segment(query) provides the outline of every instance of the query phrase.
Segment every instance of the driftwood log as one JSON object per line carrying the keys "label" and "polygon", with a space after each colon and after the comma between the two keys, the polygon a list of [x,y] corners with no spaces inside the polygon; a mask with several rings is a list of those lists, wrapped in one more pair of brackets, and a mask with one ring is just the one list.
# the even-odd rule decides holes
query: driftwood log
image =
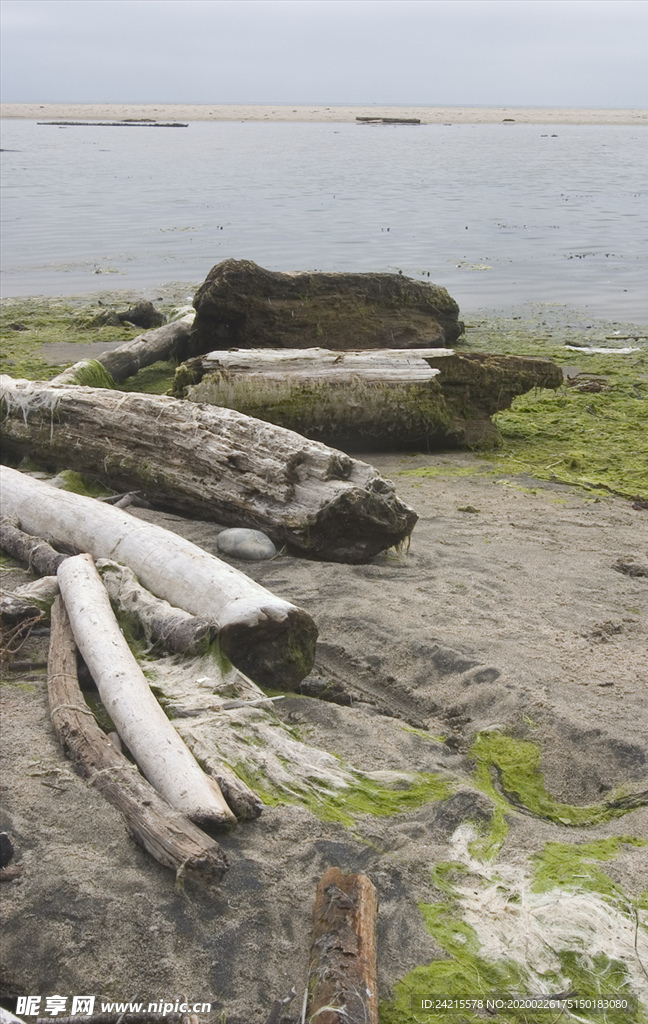
{"label": "driftwood log", "polygon": [[0,617],[3,627],[12,626],[25,620],[44,619],[49,618],[49,612],[52,604],[58,593],[58,584],[56,576],[46,576],[34,581],[20,586],[11,591],[0,590]]}
{"label": "driftwood log", "polygon": [[129,830],[139,844],[160,863],[175,870],[194,870],[219,879],[227,870],[227,861],[219,846],[183,815],[168,805],[139,773],[135,767],[117,750],[96,723],[84,699],[78,683],[76,663],[76,648],[65,607],[60,597],[53,606],[48,671],[48,684],[50,711],[57,736],[76,767],[124,817]]}
{"label": "driftwood log", "polygon": [[335,350],[356,349],[442,347],[453,343],[463,332],[463,324],[458,320],[459,308],[444,288],[410,279],[399,274],[351,273],[281,273],[268,271],[249,261],[229,259],[213,267],[194,297],[196,315],[190,343],[196,353],[231,347],[309,348],[316,344]]}
{"label": "driftwood log", "polygon": [[[156,597],[139,584],[132,570],[109,559],[98,559],[97,567],[121,626],[126,628],[135,639],[142,639],[171,653],[199,655],[207,652],[218,636],[217,627],[209,621],[190,614]],[[41,612],[44,618],[48,618],[51,605],[59,592],[58,576],[45,576],[36,581],[0,594],[0,609],[3,620],[24,618]]]}
{"label": "driftwood log", "polygon": [[[173,606],[157,597],[141,586],[132,570],[109,559],[99,559],[97,566],[116,613],[127,623],[134,636],[143,637],[149,642],[173,653],[197,654],[204,653],[217,638],[218,630],[214,623]],[[28,617],[28,609],[33,616],[39,609],[46,615],[58,591],[58,579],[54,574],[63,560],[68,556],[57,551],[41,538],[31,536],[18,529],[5,516],[0,523],[0,547],[36,571],[40,568],[52,570],[33,583],[24,585],[0,597],[0,606],[3,619]]]}
{"label": "driftwood log", "polygon": [[341,352],[317,348],[288,350],[254,349],[212,352],[181,365],[176,374],[173,393],[190,401],[228,407],[349,450],[378,450],[493,445],[500,435],[490,416],[509,407],[515,396],[538,387],[557,388],[563,381],[561,369],[550,360],[522,357],[428,349],[355,351]]}
{"label": "driftwood log", "polygon": [[52,385],[61,386],[90,383],[97,374],[95,363],[99,363],[110,376],[113,382],[119,382],[136,374],[139,370],[160,360],[183,359],[190,353],[188,342],[195,314],[189,313],[178,320],[147,332],[114,349],[103,353],[94,360],[82,360],[69,367],[50,382]]}
{"label": "driftwood log", "polygon": [[414,511],[398,499],[392,484],[380,477],[373,467],[297,434],[227,409],[199,405],[165,397],[81,387],[58,388],[4,376],[0,378],[1,430],[6,452],[22,456],[29,454],[47,464],[91,472],[116,489],[141,488],[149,500],[181,512],[215,520],[224,524],[262,529],[279,545],[286,543],[316,558],[360,563],[409,537],[417,518]]}
{"label": "driftwood log", "polygon": [[132,570],[109,559],[98,559],[97,566],[100,576],[121,622],[125,621],[132,634],[173,653],[196,655],[206,652],[219,635],[215,624],[206,619],[193,615],[158,598],[141,586]]}
{"label": "driftwood log", "polygon": [[[211,623],[172,606],[153,595],[139,584],[131,570],[109,559],[99,559],[96,565],[115,612],[133,635],[139,636],[174,653],[180,653],[189,657],[204,655],[209,652],[217,630]],[[228,805],[238,819],[255,819],[261,814],[262,804],[258,795],[237,776],[232,769],[218,757],[218,747],[192,738],[191,750],[201,766],[217,783]],[[26,627],[49,617],[51,604],[59,593],[58,576],[47,576],[18,588],[13,593],[0,593],[0,613],[3,626],[12,627],[27,619]],[[240,705],[265,697],[262,691],[238,671],[230,669],[226,676],[235,679],[245,696]],[[231,685],[223,676],[222,659],[211,651],[212,656],[207,670],[226,686]]]}
{"label": "driftwood log", "polygon": [[313,1024],[378,1024],[378,1002],[375,929],[377,912],[377,894],[372,882],[364,875],[344,874],[335,866],[325,872],[318,886],[313,913],[313,933],[310,958],[307,1020]]}
{"label": "driftwood log", "polygon": [[67,556],[56,550],[41,537],[30,535],[19,529],[15,523],[7,516],[3,516],[0,520],[0,547],[8,554],[25,564],[37,574],[43,576],[56,575],[58,567]]}
{"label": "driftwood log", "polygon": [[152,694],[149,685],[120,630],[111,608],[108,596],[91,557],[86,554],[70,557],[58,569],[59,585],[76,643],[94,680],[104,705],[122,740],[131,752],[146,778],[169,804],[198,824],[219,825],[235,823],[235,816],[228,806],[217,784],[204,773]]}
{"label": "driftwood log", "polygon": [[69,544],[98,558],[109,556],[132,569],[143,586],[156,595],[191,613],[205,618],[218,627],[221,651],[244,673],[262,684],[293,690],[311,670],[314,658],[317,630],[310,616],[303,610],[276,596],[237,570],[178,535],[93,499],[54,488],[6,466],[0,468],[0,482],[5,510],[17,518],[25,532],[47,536],[58,544]]}
{"label": "driftwood log", "polygon": [[31,623],[44,617],[41,609],[32,602],[12,592],[0,591],[0,622],[2,626],[3,634],[1,639],[4,645],[4,630],[13,628],[18,624],[26,621]]}

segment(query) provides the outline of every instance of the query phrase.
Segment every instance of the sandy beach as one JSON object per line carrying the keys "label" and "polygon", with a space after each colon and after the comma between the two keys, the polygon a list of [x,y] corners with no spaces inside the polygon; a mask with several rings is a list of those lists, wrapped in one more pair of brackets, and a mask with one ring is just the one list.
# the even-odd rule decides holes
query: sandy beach
{"label": "sandy beach", "polygon": [[0,117],[7,118],[55,120],[99,120],[150,119],[168,121],[236,121],[352,122],[363,117],[417,119],[426,124],[496,124],[505,121],[527,124],[575,125],[627,125],[648,124],[648,109],[632,109],[475,107],[393,106],[239,105],[209,104],[14,104],[0,105]]}
{"label": "sandy beach", "polygon": [[[298,802],[265,807],[262,816],[217,837],[231,864],[220,887],[188,879],[184,888],[131,841],[119,813],[73,771],[55,738],[47,709],[47,629],[31,640],[20,656],[34,662],[32,671],[8,673],[3,689],[4,720],[2,822],[12,828],[22,879],[5,886],[4,962],[11,991],[94,991],[125,1000],[133,991],[148,999],[165,990],[207,999],[229,1024],[263,1024],[272,1001],[297,986],[299,1002],[308,970],[311,909],[316,883],[330,863],[369,874],[379,889],[379,982],[381,999],[390,1000],[406,972],[444,957],[418,907],[440,899],[429,876],[433,864],[466,857],[457,847],[457,829],[468,820],[487,828],[497,799],[506,807],[507,837],[494,866],[469,860],[475,912],[470,921],[499,922],[482,904],[495,899],[495,885],[506,887],[506,899],[532,901],[526,875],[547,845],[599,843],[605,870],[626,893],[638,896],[647,883],[645,851],[622,842],[618,836],[646,837],[645,754],[646,535],[645,514],[617,496],[598,497],[561,485],[484,473],[485,464],[469,453],[404,456],[395,453],[370,457],[420,515],[408,553],[359,566],[308,561],[291,555],[245,566],[257,581],[312,613],[320,630],[315,676],[337,688],[339,704],[293,694],[278,702],[272,729],[290,728],[314,749],[334,751],[343,764],[367,772],[433,772],[451,787],[451,796],[385,816],[361,814],[352,827],[322,818]],[[528,809],[503,781],[496,793],[475,775],[474,738],[494,735],[524,740],[520,750],[542,752],[541,806]],[[634,959],[635,928],[625,933],[599,895],[542,893],[552,908],[540,927],[561,932],[562,943],[583,941],[580,922],[602,920],[611,928],[638,991],[642,974]],[[218,526],[150,510],[135,511],[213,552]],[[521,923],[509,912],[488,955],[515,957]],[[621,785],[632,798],[623,817],[602,811]],[[383,1024],[412,1024],[416,1018],[402,1006],[381,1012]],[[192,664],[179,692],[186,702],[189,682],[206,673]],[[3,574],[9,590],[27,576],[15,566]],[[531,942],[525,963],[533,970],[541,956]],[[602,819],[588,823],[587,806]],[[298,1010],[282,1020],[298,1024]]]}
{"label": "sandy beach", "polygon": [[[218,705],[221,661],[147,649],[139,658],[180,735],[198,751],[206,741],[264,796],[262,815],[216,837],[230,864],[222,882],[164,868],[134,842],[125,820],[93,782],[78,775],[57,738],[49,709],[47,672],[50,632],[45,618],[4,658],[1,694],[3,728],[0,827],[13,837],[12,875],[3,875],[2,992],[88,992],[102,1000],[188,998],[212,1007],[192,1021],[265,1024],[274,1001],[297,991],[280,1022],[300,1024],[302,992],[308,980],[312,906],[317,883],[330,865],[369,876],[378,891],[378,986],[381,1024],[417,1024],[422,997],[441,992],[463,998],[576,989],[583,998],[624,995],[647,1003],[648,921],[642,895],[648,886],[645,698],[648,591],[648,534],[645,503],[607,485],[578,487],[558,478],[562,471],[585,474],[595,447],[626,467],[629,430],[645,406],[645,357],[639,352],[625,378],[584,346],[638,343],[640,330],[614,320],[582,320],[557,303],[547,303],[469,319],[467,342],[475,351],[536,352],[539,339],[553,352],[570,342],[566,381],[583,372],[583,393],[563,386],[547,449],[532,448],[545,480],[532,476],[531,442],[503,467],[469,451],[373,452],[363,455],[419,515],[408,547],[379,554],[365,564],[313,561],[285,548],[267,562],[223,561],[311,615],[319,630],[315,666],[298,693],[270,691],[277,702],[262,708]],[[1,116],[37,120],[284,121],[353,123],[356,117],[416,117],[428,124],[634,125],[648,123],[648,110],[8,104]],[[90,331],[88,316],[57,301],[8,299],[2,369],[14,376],[37,375],[117,344],[107,323]],[[170,530],[213,555],[223,524],[158,508],[130,508],[136,519]],[[10,593],[34,575],[8,558],[0,567],[2,587]],[[98,290],[92,301],[105,308],[142,297]],[[101,717],[102,703],[88,678],[85,699]],[[176,301],[187,301],[187,285],[168,285]],[[322,773],[333,763],[336,785]]]}

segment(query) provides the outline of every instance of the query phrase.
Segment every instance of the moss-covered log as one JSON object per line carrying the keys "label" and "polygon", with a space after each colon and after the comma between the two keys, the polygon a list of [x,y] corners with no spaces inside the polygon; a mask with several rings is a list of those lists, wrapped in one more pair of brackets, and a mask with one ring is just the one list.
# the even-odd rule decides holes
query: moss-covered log
{"label": "moss-covered log", "polygon": [[228,259],[214,267],[195,295],[196,317],[190,343],[196,353],[211,349],[236,347],[305,348],[320,345],[333,349],[352,349],[442,347],[455,341],[463,332],[463,324],[458,320],[459,308],[444,288],[410,279],[399,274],[353,273],[282,273],[268,271],[249,261]]}
{"label": "moss-covered log", "polygon": [[[156,328],[98,356],[95,360],[83,360],[72,365],[52,380],[52,384],[64,386],[72,384],[91,384],[103,368],[105,375],[101,386],[111,386],[135,374],[141,369],[158,361],[176,358],[182,359],[191,353],[188,343],[194,317],[194,313],[190,313],[180,319],[169,324]],[[97,369],[96,363],[101,364]]]}
{"label": "moss-covered log", "polygon": [[353,351],[341,352],[317,348],[301,350],[269,350],[215,351],[179,366],[174,392],[193,401],[232,408],[348,450],[380,450],[458,446],[481,447],[496,444],[499,435],[490,415],[509,407],[514,397],[537,387],[558,387],[562,381],[561,369],[550,360],[434,349]]}
{"label": "moss-covered log", "polygon": [[310,556],[337,561],[361,562],[402,541],[411,533],[418,516],[396,496],[393,485],[379,476],[374,467],[297,434],[227,409],[202,406],[166,397],[79,387],[57,388],[45,384],[0,377],[1,431],[7,454],[30,455],[49,465],[88,471],[116,490],[139,489],[151,502],[228,525],[263,529],[279,545],[287,543]]}

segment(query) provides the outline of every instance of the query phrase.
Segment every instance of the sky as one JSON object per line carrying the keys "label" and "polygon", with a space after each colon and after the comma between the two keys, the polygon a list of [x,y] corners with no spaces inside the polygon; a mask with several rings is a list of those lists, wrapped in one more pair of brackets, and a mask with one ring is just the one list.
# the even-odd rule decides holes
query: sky
{"label": "sky", "polygon": [[2,101],[9,103],[154,103],[473,106],[648,107],[648,0],[2,0]]}

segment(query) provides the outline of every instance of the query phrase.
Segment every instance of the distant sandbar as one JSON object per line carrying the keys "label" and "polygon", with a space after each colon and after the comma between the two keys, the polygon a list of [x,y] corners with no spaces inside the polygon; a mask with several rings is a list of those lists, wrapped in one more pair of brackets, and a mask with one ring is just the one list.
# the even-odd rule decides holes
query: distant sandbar
{"label": "distant sandbar", "polygon": [[426,124],[494,124],[506,121],[527,124],[562,125],[648,125],[648,109],[630,109],[479,107],[354,106],[167,104],[1,104],[0,117],[36,120],[112,120],[206,121],[353,122],[358,118],[376,118],[417,119]]}

